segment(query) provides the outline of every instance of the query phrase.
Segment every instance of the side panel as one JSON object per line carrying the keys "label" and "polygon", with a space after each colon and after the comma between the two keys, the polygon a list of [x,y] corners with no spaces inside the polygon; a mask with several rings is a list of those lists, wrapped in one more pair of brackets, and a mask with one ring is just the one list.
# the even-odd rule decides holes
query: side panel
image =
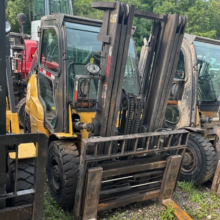
{"label": "side panel", "polygon": [[174,125],[175,128],[179,128],[192,125],[191,124],[191,120],[192,104],[192,94],[193,74],[192,56],[190,48],[192,46],[191,45],[184,39],[182,45],[181,49],[182,49],[184,55],[185,69],[185,79],[184,90],[182,98],[182,100],[178,101],[178,107],[180,116],[179,121],[176,125]]}
{"label": "side panel", "polygon": [[44,118],[43,106],[41,104],[39,99],[38,98],[37,78],[37,77],[34,73],[30,78],[28,84],[27,89],[26,104],[25,109],[27,113],[30,117],[31,127],[31,132],[34,133],[40,132],[45,134],[45,135],[49,136],[49,133],[47,129],[46,130],[43,124]]}

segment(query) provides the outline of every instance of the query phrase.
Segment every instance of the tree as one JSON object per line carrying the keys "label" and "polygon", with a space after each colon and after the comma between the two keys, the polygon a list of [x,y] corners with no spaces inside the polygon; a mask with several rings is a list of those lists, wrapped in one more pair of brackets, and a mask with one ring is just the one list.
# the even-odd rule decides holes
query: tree
{"label": "tree", "polygon": [[186,30],[187,33],[192,34],[198,35],[211,38],[215,38],[217,37],[216,33],[216,29],[212,28],[211,24],[214,20],[210,19],[210,14],[211,4],[209,1],[197,0],[155,0],[155,3],[154,12],[159,13],[169,14],[174,13],[186,15],[188,18]]}
{"label": "tree", "polygon": [[7,3],[6,10],[6,17],[10,22],[12,26],[12,31],[15,32],[19,32],[19,30],[20,26],[17,20],[17,14],[22,13],[24,13],[27,17],[27,30],[29,34],[30,32],[30,23],[28,15],[29,13],[29,4],[27,0],[6,0],[6,5]]}

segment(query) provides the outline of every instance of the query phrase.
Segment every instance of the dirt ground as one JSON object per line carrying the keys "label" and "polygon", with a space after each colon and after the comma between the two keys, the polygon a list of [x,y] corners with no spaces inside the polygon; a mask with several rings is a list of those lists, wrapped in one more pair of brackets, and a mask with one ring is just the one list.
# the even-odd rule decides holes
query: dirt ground
{"label": "dirt ground", "polygon": [[[185,211],[190,215],[192,219],[200,219],[204,220],[207,219],[220,220],[220,197],[217,196],[210,191],[211,184],[210,183],[197,187],[196,187],[191,183],[179,182],[173,197],[173,200]],[[172,209],[166,209],[164,206],[160,205],[158,199],[151,200],[133,204],[123,207],[98,213],[98,220],[118,220],[122,219],[129,220],[166,220],[175,219],[172,213]],[[50,196],[48,188],[45,193],[44,210],[44,220],[70,220],[74,219],[72,210],[71,212],[63,211],[54,201]]]}

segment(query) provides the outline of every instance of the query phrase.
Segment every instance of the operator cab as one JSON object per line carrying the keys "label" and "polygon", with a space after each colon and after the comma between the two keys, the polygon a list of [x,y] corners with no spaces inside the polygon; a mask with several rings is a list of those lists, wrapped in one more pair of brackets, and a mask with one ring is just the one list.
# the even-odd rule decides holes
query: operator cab
{"label": "operator cab", "polygon": [[[44,107],[44,112],[45,122],[50,131],[57,132],[68,131],[68,110],[69,106],[73,109],[75,113],[80,112],[92,112],[91,117],[94,117],[94,113],[99,108],[97,100],[97,96],[100,77],[100,54],[102,43],[96,39],[101,27],[102,21],[71,16],[60,14],[54,14],[42,18],[41,32],[41,38],[39,48],[38,86],[39,90],[41,103]],[[123,89],[125,94],[131,93],[138,94],[140,85],[137,67],[137,57],[135,51],[135,47],[133,39],[131,37],[125,73]]]}

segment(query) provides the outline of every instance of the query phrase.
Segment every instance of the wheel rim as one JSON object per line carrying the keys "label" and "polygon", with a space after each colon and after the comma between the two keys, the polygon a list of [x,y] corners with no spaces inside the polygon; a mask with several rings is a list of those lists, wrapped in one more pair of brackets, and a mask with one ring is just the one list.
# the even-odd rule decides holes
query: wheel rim
{"label": "wheel rim", "polygon": [[183,159],[181,170],[182,171],[186,173],[192,172],[195,169],[196,165],[196,156],[194,151],[190,149],[187,145],[186,149]]}
{"label": "wheel rim", "polygon": [[57,160],[54,156],[51,160],[51,167],[50,172],[51,170],[52,183],[54,191],[58,193],[60,189],[61,184],[60,175],[60,168]]}

